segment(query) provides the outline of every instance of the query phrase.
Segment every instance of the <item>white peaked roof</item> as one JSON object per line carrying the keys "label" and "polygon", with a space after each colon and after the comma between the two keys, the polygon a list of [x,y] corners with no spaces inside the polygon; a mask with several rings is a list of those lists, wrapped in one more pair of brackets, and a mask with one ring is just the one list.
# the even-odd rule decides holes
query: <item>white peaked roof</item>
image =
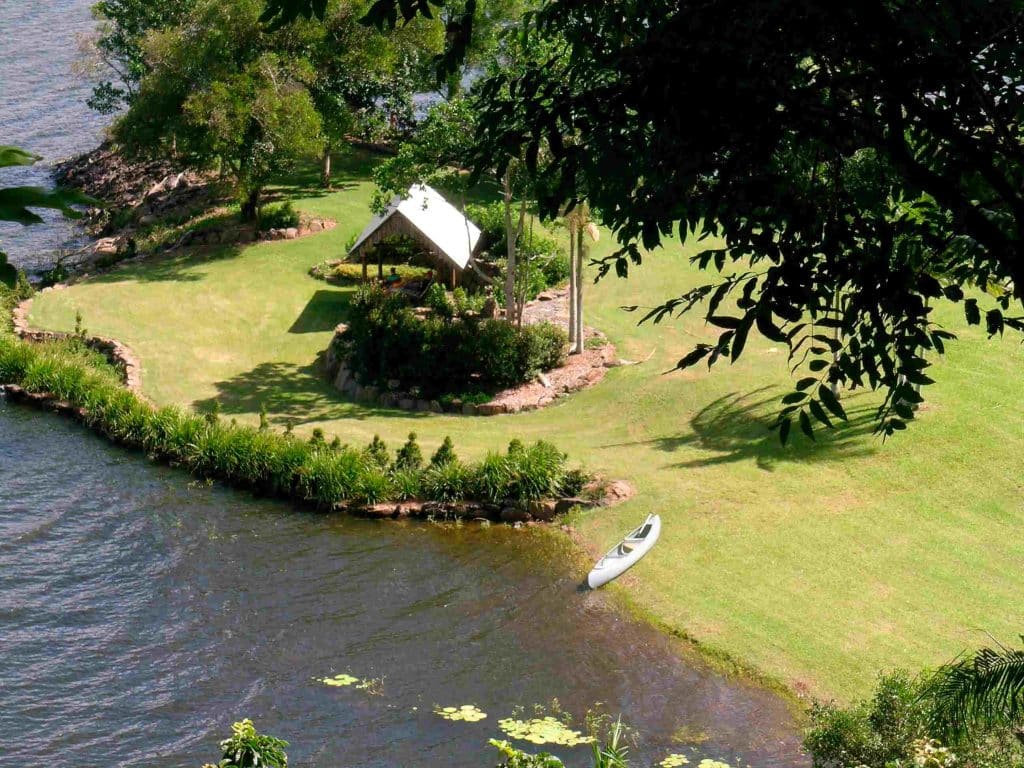
{"label": "white peaked roof", "polygon": [[478,227],[466,218],[439,193],[427,185],[413,185],[404,198],[395,197],[384,213],[374,217],[362,232],[351,249],[350,253],[358,249],[374,232],[395,215],[401,215],[442,253],[461,269],[465,269],[479,240],[481,233]]}

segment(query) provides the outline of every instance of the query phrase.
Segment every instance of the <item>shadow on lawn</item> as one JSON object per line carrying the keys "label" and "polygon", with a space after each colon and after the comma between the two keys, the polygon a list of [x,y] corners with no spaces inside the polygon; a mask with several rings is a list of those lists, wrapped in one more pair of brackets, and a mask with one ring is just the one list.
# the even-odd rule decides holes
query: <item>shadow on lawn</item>
{"label": "shadow on lawn", "polygon": [[358,419],[396,417],[403,418],[421,417],[425,414],[367,405],[346,400],[323,377],[318,364],[302,366],[290,363],[262,363],[250,371],[215,384],[217,396],[195,401],[192,406],[202,413],[211,412],[216,401],[223,415],[256,414],[265,406],[272,425],[283,428],[291,423],[294,427],[320,421],[346,418]]}
{"label": "shadow on lawn", "polygon": [[780,405],[781,390],[775,387],[763,387],[747,393],[731,393],[714,400],[692,417],[690,424],[692,431],[674,436],[658,438],[643,442],[667,453],[674,453],[682,449],[691,449],[712,454],[672,464],[676,468],[695,468],[753,460],[760,469],[771,471],[781,462],[809,462],[835,461],[874,453],[877,447],[872,436],[874,428],[874,407],[868,404],[858,405],[847,398],[846,406],[849,421],[833,420],[834,430],[815,424],[815,441],[810,440],[794,425],[787,446],[780,445],[778,431],[770,429]]}
{"label": "shadow on lawn", "polygon": [[115,268],[111,271],[90,277],[91,283],[109,283],[132,282],[146,283],[157,282],[199,282],[206,276],[196,268],[208,263],[237,257],[242,251],[242,247],[235,245],[224,245],[194,250],[184,250],[145,258],[138,262],[131,262]]}
{"label": "shadow on lawn", "polygon": [[337,290],[317,290],[289,329],[287,333],[297,334],[332,331],[339,323],[345,321],[351,301],[352,291]]}

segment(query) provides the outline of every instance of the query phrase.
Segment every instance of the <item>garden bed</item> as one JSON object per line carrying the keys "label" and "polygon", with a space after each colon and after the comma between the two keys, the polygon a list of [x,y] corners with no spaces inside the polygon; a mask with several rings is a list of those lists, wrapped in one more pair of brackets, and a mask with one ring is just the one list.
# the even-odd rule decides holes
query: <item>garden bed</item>
{"label": "garden bed", "polygon": [[[591,328],[585,328],[585,347],[582,353],[568,356],[563,364],[518,385],[502,389],[487,395],[470,397],[424,398],[419,391],[403,389],[397,380],[389,381],[386,386],[359,382],[339,350],[343,348],[342,337],[348,327],[344,322],[336,328],[334,339],[324,355],[324,368],[335,389],[356,401],[409,411],[460,414],[470,416],[488,416],[533,410],[550,405],[559,398],[595,385],[603,379],[607,370],[620,364],[613,344],[600,332]],[[524,310],[524,324],[552,323],[565,329],[568,325],[567,290],[561,289],[543,293]]]}

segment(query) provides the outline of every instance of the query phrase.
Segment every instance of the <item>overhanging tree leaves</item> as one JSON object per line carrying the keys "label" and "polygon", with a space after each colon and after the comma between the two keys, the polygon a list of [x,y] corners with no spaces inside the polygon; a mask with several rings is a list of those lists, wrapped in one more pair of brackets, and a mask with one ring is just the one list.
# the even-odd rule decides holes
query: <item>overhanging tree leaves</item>
{"label": "overhanging tree leaves", "polygon": [[[886,393],[876,419],[885,435],[905,428],[928,377],[928,357],[953,336],[931,320],[936,301],[963,302],[968,324],[984,321],[989,334],[1024,330],[1021,301],[1024,296],[1024,147],[1020,127],[1024,112],[1024,3],[1018,0],[880,0],[852,5],[810,0],[747,0],[735,4],[689,0],[547,0],[523,30],[563,44],[566,70],[536,67],[488,82],[478,157],[532,157],[546,144],[554,156],[542,172],[549,193],[540,201],[550,216],[581,188],[623,245],[600,268],[623,275],[671,233],[719,242],[696,256],[697,264],[721,277],[651,311],[645,319],[657,322],[701,306],[719,338],[680,360],[680,366],[738,359],[752,330],[788,347],[791,367],[817,375],[785,398],[777,425],[784,440],[795,420],[805,429],[847,417],[835,390],[868,386]],[[377,0],[368,16],[384,25],[432,11],[427,0]],[[276,6],[304,0],[272,0]]]}
{"label": "overhanging tree leaves", "polygon": [[[43,222],[42,218],[31,209],[41,208],[59,210],[68,218],[79,218],[82,214],[71,206],[75,205],[94,204],[93,200],[77,192],[59,189],[49,191],[41,187],[14,187],[0,188],[0,221],[9,221],[29,225]],[[13,146],[0,145],[0,168],[31,165],[38,161],[39,157]],[[0,283],[12,288],[17,280],[18,273],[16,269],[8,263],[6,254],[0,251]]]}
{"label": "overhanging tree leaves", "polygon": [[[1019,125],[1024,112],[1021,2],[879,2],[846,6],[803,0],[724,3],[548,0],[526,32],[566,40],[568,69],[553,78],[545,67],[488,85],[490,97],[482,115],[482,151],[549,144],[556,157],[546,167],[549,211],[582,186],[623,245],[601,268],[624,275],[670,233],[717,241],[694,259],[701,268],[720,273],[719,279],[653,309],[645,319],[657,322],[701,306],[719,338],[680,360],[680,366],[738,359],[752,330],[788,347],[791,366],[817,375],[784,399],[778,425],[784,438],[795,420],[805,431],[847,416],[832,386],[869,387],[886,392],[877,423],[886,435],[903,428],[921,397],[916,388],[932,383],[927,356],[953,337],[930,319],[937,300],[961,301],[965,287],[987,291],[986,330],[1024,329],[1019,311],[1024,289],[1024,150]],[[980,323],[980,310],[967,303],[967,322]]]}

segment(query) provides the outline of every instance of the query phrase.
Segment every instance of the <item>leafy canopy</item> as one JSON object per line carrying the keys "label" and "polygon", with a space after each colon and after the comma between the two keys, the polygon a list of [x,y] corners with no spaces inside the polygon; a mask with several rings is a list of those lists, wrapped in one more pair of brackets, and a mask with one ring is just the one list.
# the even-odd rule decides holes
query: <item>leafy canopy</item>
{"label": "leafy canopy", "polygon": [[[788,347],[792,369],[801,373],[794,390],[785,397],[777,424],[784,441],[795,423],[812,438],[815,426],[846,417],[837,388],[871,387],[886,394],[876,416],[885,435],[905,428],[924,385],[931,384],[929,357],[953,337],[931,319],[937,301],[960,302],[968,324],[984,323],[989,335],[1023,329],[1024,267],[1024,150],[1020,128],[1024,110],[1024,10],[1018,0],[892,0],[846,5],[816,0],[751,0],[731,4],[668,0],[546,0],[522,31],[558,43],[568,64],[493,75],[484,86],[478,159],[536,157],[546,147],[553,157],[539,173],[547,185],[541,208],[551,214],[582,191],[622,245],[601,267],[623,276],[671,234],[719,242],[695,257],[700,267],[719,274],[712,282],[649,311],[644,319],[659,322],[699,307],[720,336],[679,360],[679,367],[738,359],[752,330]],[[377,0],[367,18],[383,25],[433,10],[427,0]],[[456,30],[454,50],[463,50],[470,23]],[[306,0],[272,0],[271,7],[306,7]]]}

